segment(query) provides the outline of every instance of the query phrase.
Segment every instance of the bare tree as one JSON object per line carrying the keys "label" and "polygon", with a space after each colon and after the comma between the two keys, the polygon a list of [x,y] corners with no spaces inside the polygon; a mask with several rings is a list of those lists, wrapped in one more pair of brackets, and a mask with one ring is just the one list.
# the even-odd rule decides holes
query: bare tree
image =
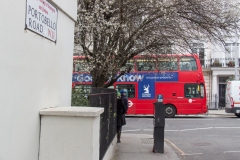
{"label": "bare tree", "polygon": [[189,43],[194,40],[206,39],[211,42],[217,42],[224,43],[225,37],[230,37],[239,33],[239,5],[236,1],[222,0],[78,0],[78,20],[76,24],[75,37],[75,44],[79,49],[79,54],[84,56],[87,63],[86,71],[89,71],[93,78],[92,87],[108,87],[114,83],[120,76],[130,71],[131,67],[125,67],[125,70],[121,70],[128,60],[135,56],[143,53],[148,54],[163,54],[162,49],[171,47],[175,53],[180,53],[189,49]]}

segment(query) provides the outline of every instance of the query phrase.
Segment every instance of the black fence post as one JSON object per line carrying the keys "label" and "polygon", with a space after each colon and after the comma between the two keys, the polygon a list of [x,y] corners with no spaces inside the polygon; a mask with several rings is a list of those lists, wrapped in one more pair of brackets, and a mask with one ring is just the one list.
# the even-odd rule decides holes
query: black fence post
{"label": "black fence post", "polygon": [[217,98],[217,94],[215,94],[215,109],[218,109],[217,105],[218,106],[217,102],[218,102]]}

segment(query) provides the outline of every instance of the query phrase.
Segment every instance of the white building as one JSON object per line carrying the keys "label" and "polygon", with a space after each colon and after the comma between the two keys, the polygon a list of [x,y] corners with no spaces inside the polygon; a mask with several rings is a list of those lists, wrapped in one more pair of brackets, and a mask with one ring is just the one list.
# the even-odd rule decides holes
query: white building
{"label": "white building", "polygon": [[77,10],[77,0],[71,0],[65,1],[59,0],[10,0],[6,1],[1,1],[2,7],[0,11],[1,15],[0,32],[0,84],[0,105],[1,109],[0,116],[0,160],[38,160],[39,152],[40,122],[39,110],[46,108],[60,106],[71,106],[71,100],[72,55],[74,40],[74,25],[76,20]]}
{"label": "white building", "polygon": [[[209,104],[208,104],[210,109],[212,108],[216,109],[218,108],[225,107],[225,100],[226,84],[226,80],[232,77],[235,79],[235,75],[237,75],[237,79],[239,79],[239,75],[240,67],[239,69],[240,58],[239,41],[233,42],[229,40],[230,41],[225,41],[227,42],[225,46],[221,45],[223,46],[207,43],[195,43],[192,48],[193,48],[193,52],[197,52],[199,55],[203,69],[207,93],[207,97]],[[236,68],[235,69],[235,65],[236,63]],[[235,61],[236,58],[236,62]]]}

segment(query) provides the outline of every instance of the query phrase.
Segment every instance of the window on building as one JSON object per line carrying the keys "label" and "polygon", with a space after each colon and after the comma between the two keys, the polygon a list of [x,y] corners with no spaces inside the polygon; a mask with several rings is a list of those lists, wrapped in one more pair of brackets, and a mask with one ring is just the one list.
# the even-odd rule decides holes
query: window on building
{"label": "window on building", "polygon": [[225,58],[234,58],[235,57],[234,53],[239,52],[239,43],[226,43],[225,46],[226,51],[225,54]]}
{"label": "window on building", "polygon": [[226,84],[226,83],[229,78],[230,77],[219,77],[219,83],[223,83]]}
{"label": "window on building", "polygon": [[206,65],[203,63],[205,62],[204,58],[205,54],[204,45],[203,43],[192,43],[191,45],[191,49],[192,53],[195,53],[199,55],[200,62],[202,66]]}
{"label": "window on building", "polygon": [[227,66],[235,66],[230,64],[236,63],[235,62],[235,54],[238,53],[239,53],[239,43],[226,43],[225,46],[225,62]]}

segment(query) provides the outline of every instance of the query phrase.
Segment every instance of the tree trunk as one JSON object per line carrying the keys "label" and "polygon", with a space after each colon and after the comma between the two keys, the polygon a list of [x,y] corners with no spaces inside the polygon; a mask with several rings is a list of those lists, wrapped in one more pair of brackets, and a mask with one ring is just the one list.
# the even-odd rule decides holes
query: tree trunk
{"label": "tree trunk", "polygon": [[103,87],[105,82],[106,82],[106,77],[104,73],[104,72],[98,70],[100,69],[94,69],[91,71],[92,81],[92,87]]}

